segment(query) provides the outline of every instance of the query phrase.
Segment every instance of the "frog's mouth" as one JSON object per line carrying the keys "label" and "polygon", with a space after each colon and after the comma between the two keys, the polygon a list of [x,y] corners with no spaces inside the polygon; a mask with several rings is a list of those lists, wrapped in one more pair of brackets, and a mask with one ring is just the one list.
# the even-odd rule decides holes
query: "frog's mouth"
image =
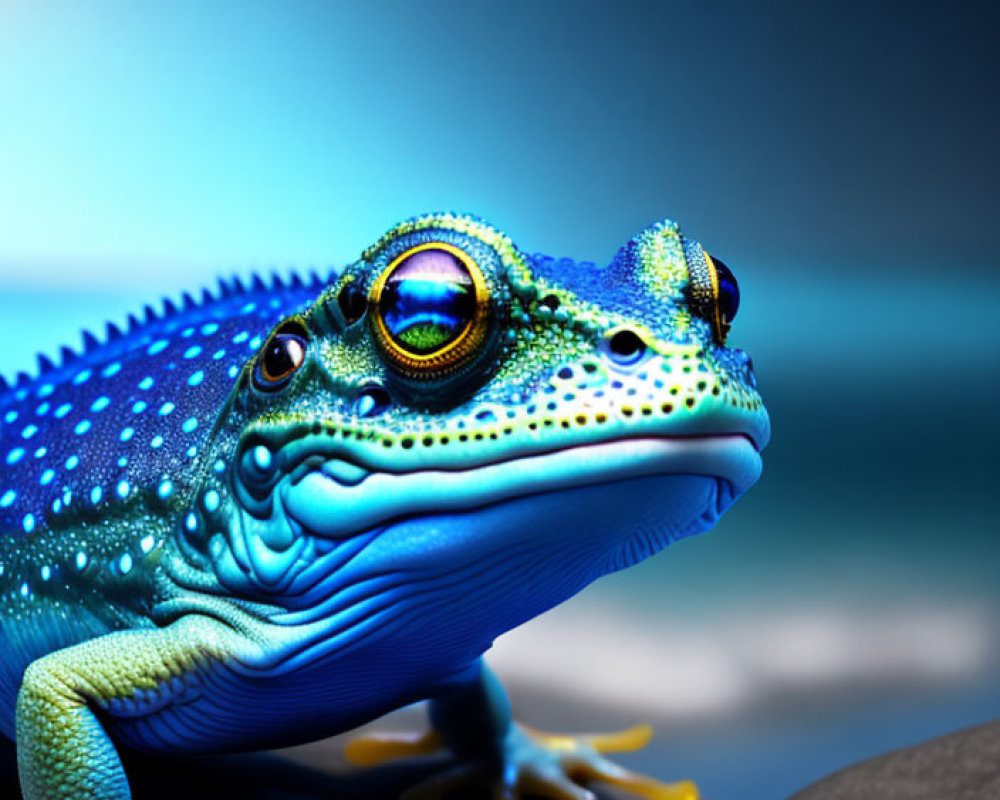
{"label": "frog's mouth", "polygon": [[313,455],[300,461],[274,489],[291,522],[314,535],[326,539],[343,539],[399,518],[466,511],[518,498],[648,477],[674,475],[703,476],[721,480],[730,503],[752,485],[760,475],[761,459],[751,439],[741,434],[707,436],[634,438],[578,446],[479,465],[469,469],[422,469],[405,473],[374,472],[340,457]]}

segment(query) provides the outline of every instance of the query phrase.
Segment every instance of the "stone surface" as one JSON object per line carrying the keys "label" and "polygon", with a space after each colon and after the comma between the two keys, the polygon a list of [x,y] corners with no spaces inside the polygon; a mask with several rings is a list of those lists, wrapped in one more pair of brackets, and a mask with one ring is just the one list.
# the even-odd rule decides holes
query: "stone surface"
{"label": "stone surface", "polygon": [[796,794],[789,800],[997,800],[1000,796],[1000,720],[983,725],[966,729],[908,748],[891,752],[849,767],[825,778]]}

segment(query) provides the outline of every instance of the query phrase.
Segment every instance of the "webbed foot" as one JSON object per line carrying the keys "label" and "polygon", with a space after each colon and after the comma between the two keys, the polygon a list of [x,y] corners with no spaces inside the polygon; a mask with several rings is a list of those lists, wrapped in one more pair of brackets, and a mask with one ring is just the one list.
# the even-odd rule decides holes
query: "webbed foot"
{"label": "webbed foot", "polygon": [[[593,800],[594,794],[582,784],[603,782],[650,800],[697,800],[699,794],[694,784],[688,781],[665,783],[627,770],[603,757],[604,753],[635,750],[647,745],[652,733],[650,726],[641,725],[618,733],[574,736],[548,734],[517,724],[510,726],[495,757],[465,762],[451,767],[408,790],[403,796],[404,800],[436,800],[449,793],[478,786],[489,786],[496,800],[512,800],[528,794],[560,800]],[[431,731],[420,736],[394,735],[375,735],[354,739],[344,751],[348,759],[359,766],[370,766],[390,760],[427,755],[440,748],[443,742],[439,735]]]}

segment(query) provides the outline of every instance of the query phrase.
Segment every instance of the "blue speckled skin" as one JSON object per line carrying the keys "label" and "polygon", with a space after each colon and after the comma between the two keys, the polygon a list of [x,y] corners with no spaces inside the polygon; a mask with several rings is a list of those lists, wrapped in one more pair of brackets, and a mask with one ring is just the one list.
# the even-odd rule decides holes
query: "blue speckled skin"
{"label": "blue speckled skin", "polygon": [[[547,743],[512,723],[505,695],[480,660],[496,636],[566,599],[601,575],[637,562],[676,540],[704,530],[757,478],[769,427],[746,354],[725,346],[712,259],[671,222],[653,225],[625,246],[607,269],[523,254],[502,233],[471,217],[439,214],[402,222],[340,274],[323,279],[222,284],[218,293],[155,313],[100,342],[87,334],[85,351],[0,390],[0,731],[17,741],[22,788],[28,800],[129,797],[128,786],[112,741],[155,752],[190,752],[280,746],[341,732],[415,700],[431,698],[435,735],[504,790],[581,797],[568,775],[611,780],[618,772],[588,744]],[[426,248],[459,254],[478,299],[457,346],[415,356],[380,334],[382,280],[408,255]],[[272,380],[268,353],[291,336],[295,369]],[[694,789],[685,783],[648,797],[692,798]],[[362,297],[356,314],[345,297]]]}
{"label": "blue speckled skin", "polygon": [[[39,376],[28,380],[25,375],[0,395],[0,580],[3,613],[0,617],[0,729],[13,738],[14,694],[24,667],[42,654],[85,637],[125,626],[144,624],[150,608],[150,597],[113,588],[130,580],[121,567],[140,575],[143,564],[155,560],[162,543],[159,529],[135,527],[111,537],[79,534],[82,523],[101,531],[101,519],[140,497],[167,511],[178,498],[190,496],[198,454],[244,363],[255,354],[270,328],[283,317],[309,303],[324,283],[312,276],[308,282],[221,282],[215,295],[206,293],[200,303],[187,298],[180,309],[169,302],[159,313],[147,306],[144,321],[132,318],[126,333],[111,327],[104,343],[86,333],[83,354],[66,351],[58,368],[43,357]],[[87,619],[61,620],[38,626],[23,624],[21,615],[51,615],[51,604],[93,586],[100,594],[107,584],[114,597],[86,604]]]}

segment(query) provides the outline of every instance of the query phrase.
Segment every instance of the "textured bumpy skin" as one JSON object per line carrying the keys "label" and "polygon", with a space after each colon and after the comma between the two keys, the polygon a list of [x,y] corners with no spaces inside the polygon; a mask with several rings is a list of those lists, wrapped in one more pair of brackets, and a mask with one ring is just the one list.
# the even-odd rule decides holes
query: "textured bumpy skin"
{"label": "textured bumpy skin", "polygon": [[[64,351],[57,365],[42,356],[38,375],[0,386],[0,731],[16,741],[22,788],[28,800],[129,797],[128,785],[113,742],[153,752],[194,752],[280,746],[342,732],[414,700],[431,699],[432,734],[417,742],[358,742],[349,754],[366,763],[446,745],[466,762],[453,780],[486,779],[512,793],[528,789],[560,797],[587,796],[569,777],[613,781],[648,797],[694,798],[691,784],[669,786],[626,774],[599,755],[625,740],[548,738],[513,724],[504,692],[480,660],[496,636],[562,601],[602,574],[634,564],[677,539],[705,530],[757,477],[769,430],[747,355],[724,346],[716,265],[669,221],[651,226],[622,248],[608,268],[523,254],[499,231],[471,217],[438,213],[401,223],[339,274],[321,278],[222,283],[217,292],[154,311],[99,339],[87,333],[82,354]],[[399,316],[418,319],[405,349],[394,332]]]}

